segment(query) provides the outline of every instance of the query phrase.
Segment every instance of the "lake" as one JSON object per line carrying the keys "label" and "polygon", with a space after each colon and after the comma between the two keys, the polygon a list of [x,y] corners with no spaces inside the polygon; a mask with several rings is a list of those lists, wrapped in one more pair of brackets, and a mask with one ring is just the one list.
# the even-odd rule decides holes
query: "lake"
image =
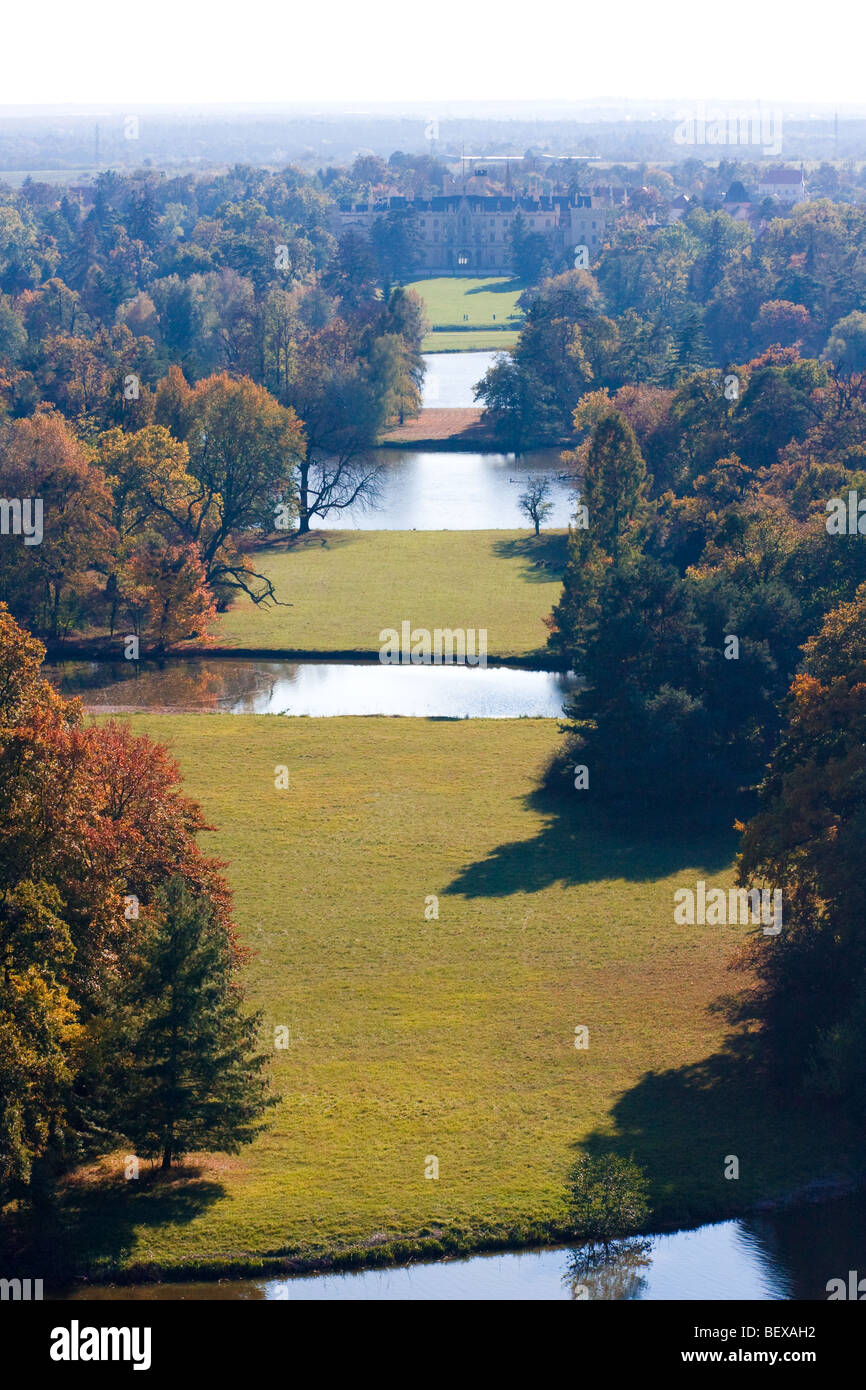
{"label": "lake", "polygon": [[554,508],[544,523],[544,528],[568,526],[578,500],[574,481],[564,477],[558,449],[536,450],[517,457],[511,454],[383,449],[374,452],[381,466],[380,495],[376,506],[355,505],[313,521],[317,528],[375,530],[441,530],[529,529],[531,524],[519,508],[518,499],[530,480],[543,474],[551,479],[550,499]]}
{"label": "lake", "polygon": [[221,1283],[168,1284],[79,1289],[68,1295],[75,1299],[248,1299],[273,1301],[346,1300],[592,1300],[826,1300],[828,1279],[845,1278],[851,1268],[866,1276],[866,1197],[862,1195],[760,1216],[707,1224],[699,1228],[651,1237],[648,1250],[628,1249],[619,1258],[587,1268],[578,1251],[551,1249],[492,1254],[351,1273],[225,1281]]}
{"label": "lake", "polygon": [[65,695],[80,695],[89,707],[107,712],[153,711],[326,716],[361,715],[468,718],[559,717],[575,678],[559,672],[455,665],[387,665],[376,662],[264,660],[228,657],[133,663],[129,662],[76,661],[45,665],[44,673]]}
{"label": "lake", "polygon": [[[530,451],[518,457],[512,454],[382,449],[372,453],[382,468],[377,506],[358,505],[313,520],[313,527],[332,529],[522,529],[530,525],[518,506],[518,497],[530,480],[544,474],[550,478],[553,508],[544,527],[567,527],[576,503],[575,480],[565,477],[558,448]],[[475,406],[473,387],[499,354],[491,352],[425,354],[424,407],[455,408]]]}
{"label": "lake", "polygon": [[424,354],[425,373],[422,391],[422,404],[424,408],[465,408],[479,405],[474,396],[474,388],[501,354],[491,351],[468,351],[470,352]]}

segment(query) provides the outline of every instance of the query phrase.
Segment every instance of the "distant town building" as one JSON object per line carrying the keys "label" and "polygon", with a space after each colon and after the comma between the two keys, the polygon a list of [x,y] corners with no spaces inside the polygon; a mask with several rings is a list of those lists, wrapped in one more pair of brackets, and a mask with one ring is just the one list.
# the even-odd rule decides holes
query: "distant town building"
{"label": "distant town building", "polygon": [[671,201],[669,211],[669,217],[672,222],[680,220],[689,210],[692,205],[692,201],[688,194],[681,194]]}
{"label": "distant town building", "polygon": [[377,202],[340,207],[336,214],[335,232],[338,236],[350,228],[368,235],[375,219],[395,210],[415,212],[420,248],[418,271],[429,274],[469,275],[507,273],[511,267],[510,229],[515,218],[521,214],[526,232],[542,233],[549,238],[554,257],[570,256],[578,246],[586,246],[590,263],[596,260],[602,246],[608,217],[614,209],[606,199],[588,194],[556,194],[534,198],[457,192],[426,198],[391,197]]}
{"label": "distant town building", "polygon": [[768,169],[760,175],[757,190],[758,200],[768,197],[774,198],[781,202],[792,206],[807,200],[805,173],[802,164],[799,170],[785,167]]}

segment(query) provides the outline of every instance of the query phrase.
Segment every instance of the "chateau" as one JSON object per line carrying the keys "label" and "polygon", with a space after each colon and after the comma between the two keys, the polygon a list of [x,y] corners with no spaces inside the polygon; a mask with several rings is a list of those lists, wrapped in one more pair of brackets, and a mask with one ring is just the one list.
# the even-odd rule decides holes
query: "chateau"
{"label": "chateau", "polygon": [[552,194],[535,198],[493,194],[455,193],[423,199],[394,196],[378,202],[341,207],[336,214],[335,234],[339,236],[350,228],[368,235],[374,219],[395,212],[414,213],[419,237],[418,270],[429,274],[472,275],[509,271],[510,267],[509,229],[517,214],[522,215],[525,231],[546,234],[556,255],[573,251],[578,246],[586,246],[590,263],[595,260],[603,242],[607,216],[614,210],[606,199],[588,194]]}

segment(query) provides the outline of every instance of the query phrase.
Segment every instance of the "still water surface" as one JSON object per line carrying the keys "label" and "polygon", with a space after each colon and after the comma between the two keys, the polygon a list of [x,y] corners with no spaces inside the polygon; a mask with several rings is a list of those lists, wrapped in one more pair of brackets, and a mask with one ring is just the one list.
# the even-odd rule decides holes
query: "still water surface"
{"label": "still water surface", "polygon": [[472,351],[468,352],[424,354],[425,373],[422,391],[422,404],[424,408],[462,408],[479,406],[474,397],[474,388],[501,354],[493,351]]}
{"label": "still water surface", "polygon": [[[551,479],[550,499],[555,507],[544,523],[546,527],[567,527],[577,500],[574,480],[566,477],[558,449],[535,450],[517,457],[511,454],[383,449],[373,453],[382,470],[376,505],[358,504],[313,521],[313,526],[331,529],[525,529],[529,523],[518,507],[518,498],[531,479],[544,474]],[[478,406],[473,397],[473,387],[498,355],[492,352],[425,354],[426,372],[423,391],[424,407],[453,408]]]}
{"label": "still water surface", "polygon": [[558,672],[489,667],[485,669],[458,665],[402,666],[377,663],[216,658],[133,663],[129,662],[74,661],[44,667],[46,676],[67,695],[80,695],[87,706],[103,711],[126,712],[134,710],[326,716],[359,715],[472,718],[558,717],[575,682],[571,676]]}
{"label": "still water surface", "polygon": [[75,1290],[72,1298],[316,1300],[560,1300],[578,1297],[599,1300],[825,1300],[827,1280],[846,1277],[851,1268],[866,1274],[866,1198],[863,1194],[822,1205],[802,1207],[770,1215],[722,1222],[652,1238],[646,1250],[630,1249],[617,1259],[588,1269],[579,1252],[555,1249],[489,1255],[356,1273],[225,1281],[220,1284],[170,1284]]}
{"label": "still water surface", "polygon": [[388,530],[441,530],[528,529],[530,524],[519,508],[518,499],[530,480],[543,474],[551,479],[550,499],[554,509],[544,521],[544,527],[566,527],[574,513],[577,497],[575,481],[564,477],[558,449],[547,449],[526,453],[518,459],[509,454],[385,449],[374,452],[382,468],[376,505],[354,505],[313,524],[331,529]]}

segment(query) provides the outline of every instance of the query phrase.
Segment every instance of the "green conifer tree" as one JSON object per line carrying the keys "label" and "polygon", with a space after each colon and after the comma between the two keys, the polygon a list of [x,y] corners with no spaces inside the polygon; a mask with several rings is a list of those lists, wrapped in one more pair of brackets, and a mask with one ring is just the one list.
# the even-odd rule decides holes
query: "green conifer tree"
{"label": "green conifer tree", "polygon": [[129,1085],[118,1127],[143,1158],[161,1155],[164,1170],[185,1153],[203,1148],[235,1152],[259,1132],[270,1100],[262,1070],[267,1058],[254,1050],[261,1015],[245,1015],[236,975],[238,962],[227,932],[205,897],[195,897],[180,878],[174,878],[160,891],[142,936],[138,965],[126,989],[123,1029],[129,1065]]}

